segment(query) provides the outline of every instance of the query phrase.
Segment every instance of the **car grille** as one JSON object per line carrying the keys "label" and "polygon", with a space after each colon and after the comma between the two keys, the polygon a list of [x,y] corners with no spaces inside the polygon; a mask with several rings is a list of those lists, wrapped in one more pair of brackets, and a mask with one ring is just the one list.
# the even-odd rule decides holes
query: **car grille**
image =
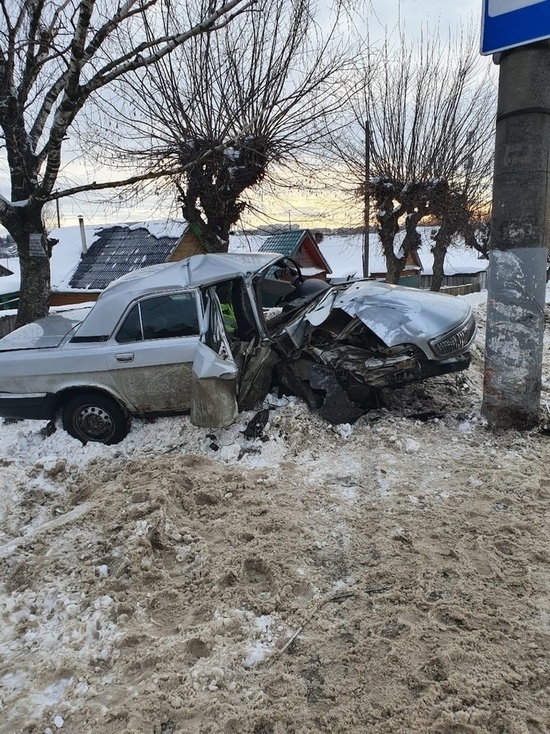
{"label": "car grille", "polygon": [[437,357],[442,358],[464,351],[470,344],[473,340],[476,328],[474,317],[472,315],[465,325],[441,338],[430,342],[430,346]]}

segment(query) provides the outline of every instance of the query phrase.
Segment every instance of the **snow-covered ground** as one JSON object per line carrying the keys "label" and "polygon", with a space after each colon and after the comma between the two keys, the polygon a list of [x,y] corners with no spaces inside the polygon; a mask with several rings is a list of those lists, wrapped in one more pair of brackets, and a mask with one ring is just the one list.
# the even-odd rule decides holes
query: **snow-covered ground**
{"label": "snow-covered ground", "polygon": [[[2,624],[0,628],[0,734],[137,734],[312,734],[317,732],[478,734],[550,732],[550,582],[548,436],[543,431],[490,433],[480,417],[485,307],[483,294],[474,294],[479,330],[470,371],[385,393],[386,406],[350,426],[330,427],[296,400],[270,399],[272,411],[262,439],[248,440],[241,434],[251,413],[229,429],[210,432],[191,425],[186,417],[135,422],[129,437],[118,446],[81,445],[60,430],[48,436],[39,422],[0,424],[0,537]],[[550,352],[545,345],[542,414],[550,398]]]}

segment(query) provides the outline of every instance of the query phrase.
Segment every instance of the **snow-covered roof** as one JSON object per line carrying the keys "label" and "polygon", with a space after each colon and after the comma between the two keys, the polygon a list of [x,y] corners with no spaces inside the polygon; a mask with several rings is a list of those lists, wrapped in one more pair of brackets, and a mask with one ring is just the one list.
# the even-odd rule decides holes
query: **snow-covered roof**
{"label": "snow-covered roof", "polygon": [[155,236],[144,226],[131,228],[117,225],[112,227],[102,229],[86,254],[82,255],[79,263],[69,283],[70,288],[102,290],[115,280],[130,272],[168,261],[174,252],[183,233],[181,229],[175,236]]}
{"label": "snow-covered roof", "polygon": [[[83,257],[80,226],[66,227],[52,231],[50,236],[60,240],[54,248],[52,256],[52,290],[81,290],[91,288],[103,288],[112,280],[137,267],[144,267],[155,263],[154,254],[155,247],[151,247],[151,238],[165,244],[164,248],[159,248],[158,256],[163,262],[169,247],[166,243],[175,242],[184,234],[189,224],[183,219],[168,219],[95,226],[87,225],[85,230],[88,253]],[[100,263],[101,253],[93,253],[94,247],[99,245],[102,235],[108,231],[120,233],[120,228],[136,234],[130,244],[136,249],[144,249],[140,257],[129,257],[127,249],[119,253],[111,252],[106,255],[106,260],[110,256],[113,262],[109,263]],[[84,277],[75,278],[76,271],[83,266],[87,258],[90,262]],[[54,261],[55,255],[65,266],[57,271]],[[109,281],[104,270],[112,269],[112,277]],[[95,276],[98,269],[102,269],[101,278]],[[149,236],[140,236],[141,231]],[[93,265],[94,272],[88,272]],[[116,245],[120,250],[120,241]],[[123,262],[118,262],[122,258]]]}
{"label": "snow-covered roof", "polygon": [[312,277],[326,272],[326,271],[320,268],[316,267],[302,267],[301,270],[302,274],[307,277]]}
{"label": "snow-covered roof", "polygon": [[12,272],[12,275],[8,275],[0,277],[0,295],[4,295],[18,292],[20,285],[20,266],[18,258],[11,257],[9,258],[0,258],[0,264]]}
{"label": "snow-covered roof", "polygon": [[[83,251],[80,225],[76,225],[55,229],[50,232],[50,238],[58,240],[57,244],[53,247],[50,261],[52,290],[64,290],[68,288],[68,283],[79,263]],[[84,230],[86,245],[89,248],[97,238],[99,232],[105,225],[85,225]]]}
{"label": "snow-covered roof", "polygon": [[[52,230],[49,234],[49,238],[59,240],[53,248],[50,261],[51,277],[51,288],[58,291],[71,289],[69,283],[81,261],[82,251],[82,242],[80,226],[76,224]],[[188,225],[186,221],[181,219],[165,219],[127,223],[119,223],[118,226],[123,226],[130,230],[145,229],[156,238],[168,237],[173,238],[180,237],[185,231]],[[19,291],[20,285],[20,270],[18,258],[0,258],[0,263],[13,272],[12,276],[0,277],[0,295]],[[101,231],[117,225],[107,224],[99,225],[85,225],[84,230],[88,250],[98,238]]]}

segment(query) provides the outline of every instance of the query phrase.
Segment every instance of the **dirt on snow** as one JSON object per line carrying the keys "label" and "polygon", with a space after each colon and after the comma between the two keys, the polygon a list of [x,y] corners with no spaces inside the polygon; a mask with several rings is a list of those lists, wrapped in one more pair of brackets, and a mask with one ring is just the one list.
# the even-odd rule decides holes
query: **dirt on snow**
{"label": "dirt on snow", "polygon": [[[0,734],[284,734],[337,733],[531,734],[550,731],[549,691],[550,675],[550,437],[541,431],[492,433],[480,419],[484,306],[471,370],[386,394],[386,406],[350,426],[330,427],[298,401],[275,401],[262,439],[246,440],[241,432],[252,413],[231,429],[209,432],[192,426],[186,417],[138,423],[120,446],[82,446],[60,430],[47,437],[40,424],[29,422],[0,426],[0,551],[3,614],[0,630]],[[545,375],[549,374],[550,354],[545,346]],[[542,403],[550,399],[549,386],[545,383]]]}

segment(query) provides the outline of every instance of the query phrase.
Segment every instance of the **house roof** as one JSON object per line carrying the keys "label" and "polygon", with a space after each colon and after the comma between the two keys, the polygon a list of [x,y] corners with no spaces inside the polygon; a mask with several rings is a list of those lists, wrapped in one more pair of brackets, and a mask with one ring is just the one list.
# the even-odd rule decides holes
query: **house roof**
{"label": "house roof", "polygon": [[265,241],[260,248],[260,252],[276,252],[284,256],[291,257],[300,246],[307,232],[306,230],[295,230],[269,236]]}
{"label": "house roof", "polygon": [[114,280],[134,270],[166,262],[175,249],[182,233],[175,237],[164,234],[156,236],[145,226],[131,227],[127,225],[117,225],[101,229],[86,253],[82,255],[77,267],[69,282],[69,288],[102,290]]}
{"label": "house roof", "polygon": [[306,239],[308,239],[315,250],[318,254],[320,263],[329,274],[331,269],[318,246],[314,236],[311,231],[307,230],[292,230],[269,236],[260,247],[260,252],[275,252],[287,257],[293,257]]}

